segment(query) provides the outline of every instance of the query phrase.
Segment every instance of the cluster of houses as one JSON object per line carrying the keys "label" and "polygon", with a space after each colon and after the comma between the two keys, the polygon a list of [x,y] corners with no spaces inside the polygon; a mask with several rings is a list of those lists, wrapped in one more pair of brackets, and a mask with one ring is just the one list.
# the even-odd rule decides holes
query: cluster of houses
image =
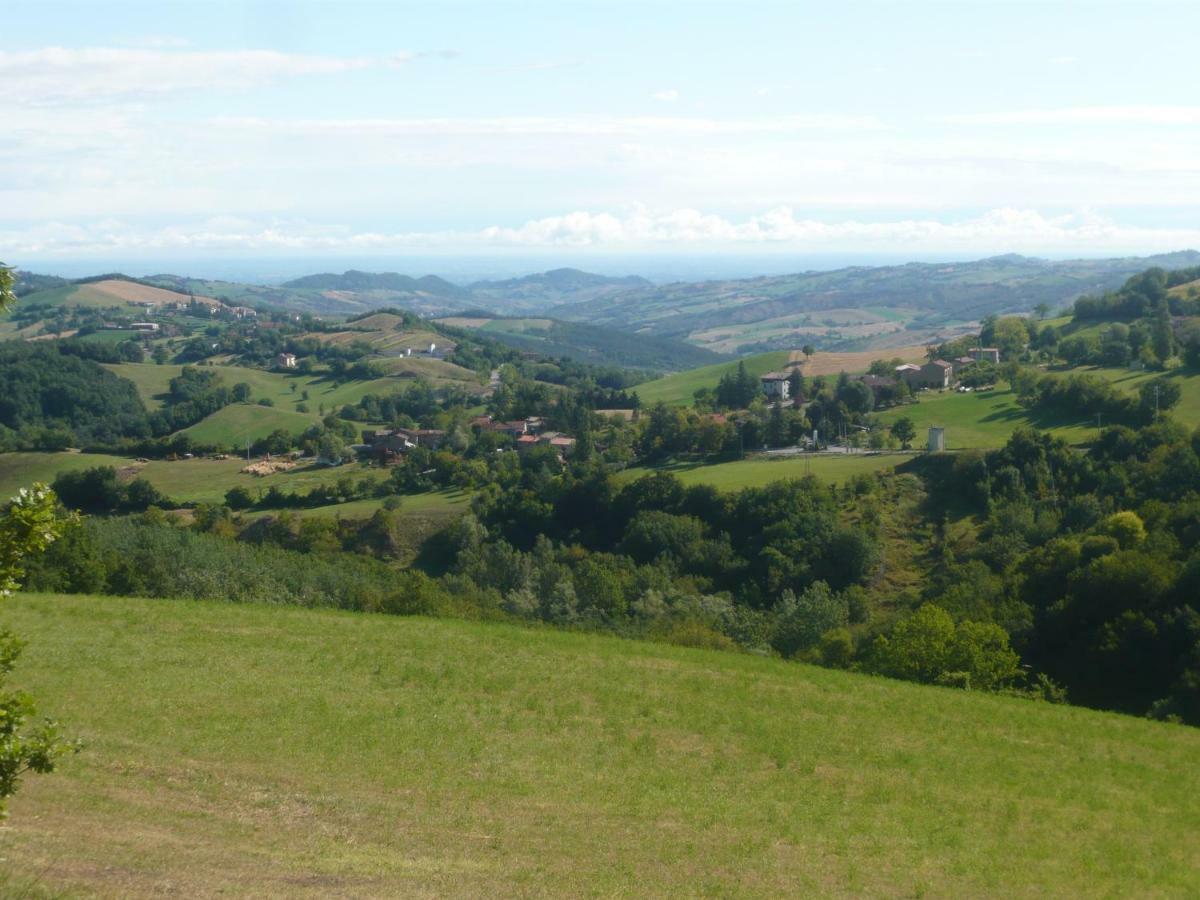
{"label": "cluster of houses", "polygon": [[560,456],[567,455],[574,449],[576,439],[557,431],[545,430],[543,420],[539,417],[529,417],[521,420],[507,421],[494,420],[491,416],[485,415],[472,419],[469,424],[474,429],[480,432],[487,431],[506,434],[514,438],[516,449],[520,452],[538,446],[549,446],[557,450]]}
{"label": "cluster of houses", "polygon": [[931,360],[923,365],[905,364],[895,367],[896,377],[905,381],[911,390],[928,389],[943,390],[951,387],[960,373],[968,367],[982,361],[998,365],[1000,361],[1000,352],[998,348],[973,348],[967,355],[950,360],[938,359]]}
{"label": "cluster of houses", "polygon": [[446,436],[445,431],[436,429],[414,429],[396,428],[392,429],[364,430],[362,434],[362,442],[368,454],[385,463],[396,462],[412,449],[419,447],[435,450],[441,446]]}
{"label": "cluster of houses", "polygon": [[[469,424],[477,433],[487,431],[512,436],[517,452],[524,452],[534,447],[547,446],[557,451],[560,457],[569,455],[575,447],[576,439],[560,432],[545,430],[543,420],[537,416],[509,422],[495,420],[486,415],[473,418]],[[446,432],[438,429],[416,429],[397,428],[377,430],[363,430],[362,441],[366,453],[383,463],[394,463],[415,447],[438,449],[445,442]]]}
{"label": "cluster of houses", "polygon": [[[943,390],[952,387],[957,377],[962,370],[978,362],[983,361],[998,365],[1000,361],[1000,349],[984,347],[971,349],[967,355],[950,360],[934,359],[922,365],[904,364],[896,367],[894,378],[872,375],[857,376],[857,380],[863,381],[873,388],[903,380],[912,391],[924,389]],[[787,401],[790,397],[790,379],[792,372],[791,368],[784,371],[770,372],[763,375],[760,380],[764,396],[770,401]]]}

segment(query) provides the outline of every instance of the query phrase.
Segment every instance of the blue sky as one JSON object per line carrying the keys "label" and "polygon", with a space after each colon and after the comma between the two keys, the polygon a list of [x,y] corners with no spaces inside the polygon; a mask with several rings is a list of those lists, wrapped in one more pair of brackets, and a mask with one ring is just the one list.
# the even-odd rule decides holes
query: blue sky
{"label": "blue sky", "polygon": [[1102,2],[555,3],[38,3],[9,5],[0,47],[0,260],[204,259],[209,257],[390,259],[423,255],[566,257],[672,254],[787,257],[850,254],[916,258],[1022,252],[1051,256],[1157,252],[1200,245],[1200,111],[1193,44],[1200,22],[1198,3]]}

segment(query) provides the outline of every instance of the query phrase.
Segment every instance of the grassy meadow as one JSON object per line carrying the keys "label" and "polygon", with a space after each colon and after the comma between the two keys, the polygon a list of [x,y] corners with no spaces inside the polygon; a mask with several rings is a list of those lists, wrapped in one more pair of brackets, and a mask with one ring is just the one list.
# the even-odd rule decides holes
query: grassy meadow
{"label": "grassy meadow", "polygon": [[[703,387],[715,388],[721,377],[727,372],[736,371],[738,361],[706,366],[666,376],[640,384],[634,387],[644,408],[661,402],[674,406],[691,405],[695,391]],[[789,351],[775,351],[748,357],[743,360],[748,372],[756,376],[782,368],[789,359]]]}
{"label": "grassy meadow", "polygon": [[927,431],[930,426],[946,427],[946,449],[953,450],[1000,447],[1004,445],[1014,430],[1023,425],[1049,431],[1075,444],[1093,439],[1096,433],[1094,417],[1090,422],[1084,413],[1072,420],[1047,417],[1020,406],[1013,391],[1001,382],[995,390],[959,394],[953,391],[920,393],[918,402],[880,411],[877,418],[887,426],[904,416],[913,421],[917,431],[914,447],[924,448]]}
{"label": "grassy meadow", "polygon": [[276,430],[283,430],[294,436],[299,436],[318,421],[315,416],[279,408],[240,403],[229,405],[213,413],[194,425],[180,431],[199,444],[224,448],[238,448],[266,437]]}
{"label": "grassy meadow", "polygon": [[748,459],[714,464],[683,462],[655,467],[633,467],[622,472],[620,476],[621,480],[631,480],[655,472],[670,472],[685,484],[710,484],[721,490],[734,491],[749,487],[758,487],[774,481],[811,475],[826,483],[841,483],[857,474],[888,470],[908,459],[908,455],[896,453],[870,454],[869,453],[805,455],[786,457],[755,456]]}
{"label": "grassy meadow", "polygon": [[35,481],[52,482],[57,475],[66,471],[77,471],[99,466],[111,466],[127,477],[143,477],[172,499],[181,502],[222,502],[227,491],[236,486],[246,487],[253,493],[275,486],[285,492],[304,492],[317,485],[332,484],[344,477],[383,479],[385,472],[357,464],[335,467],[299,466],[294,469],[264,477],[243,474],[241,470],[246,464],[244,459],[234,458],[219,460],[198,458],[178,461],[154,460],[141,464],[127,458],[101,454],[28,452],[0,454],[0,497],[9,497],[19,489]]}
{"label": "grassy meadow", "polygon": [[885,680],[757,657],[498,625],[267,607],[78,596],[19,595],[6,604],[6,624],[31,642],[14,679],[87,745],[52,776],[28,778],[0,837],[14,879],[33,878],[45,889],[98,896],[564,896],[1065,896],[1194,895],[1200,887],[1199,731],[1117,715]]}

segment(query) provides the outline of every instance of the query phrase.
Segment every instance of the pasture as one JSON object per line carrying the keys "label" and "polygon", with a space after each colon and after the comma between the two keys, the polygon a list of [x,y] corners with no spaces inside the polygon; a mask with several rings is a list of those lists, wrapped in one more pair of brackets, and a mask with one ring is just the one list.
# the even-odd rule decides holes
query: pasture
{"label": "pasture", "polygon": [[1007,896],[1190,896],[1200,890],[1200,730],[1027,700],[898,682],[760,657],[513,626],[259,606],[81,596],[19,595],[6,603],[6,624],[30,642],[13,679],[87,746],[55,774],[28,778],[0,838],[11,881],[31,879],[44,891],[107,897],[191,896]]}
{"label": "pasture", "polygon": [[841,483],[856,475],[889,470],[904,462],[911,455],[899,453],[806,454],[784,457],[759,454],[747,459],[713,464],[682,462],[652,467],[639,466],[624,470],[618,478],[623,482],[657,472],[670,472],[686,485],[707,484],[725,491],[734,491],[749,487],[759,487],[775,481],[812,476],[825,483]]}

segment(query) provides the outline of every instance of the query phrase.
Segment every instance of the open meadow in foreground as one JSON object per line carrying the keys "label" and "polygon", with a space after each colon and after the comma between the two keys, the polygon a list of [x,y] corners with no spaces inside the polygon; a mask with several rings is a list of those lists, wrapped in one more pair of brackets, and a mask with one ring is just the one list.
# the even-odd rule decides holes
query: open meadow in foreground
{"label": "open meadow in foreground", "polygon": [[884,680],[755,657],[508,626],[265,607],[73,596],[18,595],[5,606],[5,623],[31,641],[14,679],[88,744],[56,774],[27,780],[0,835],[12,882],[32,875],[43,888],[104,896],[630,895],[1194,896],[1200,888],[1200,730],[1078,709]]}

